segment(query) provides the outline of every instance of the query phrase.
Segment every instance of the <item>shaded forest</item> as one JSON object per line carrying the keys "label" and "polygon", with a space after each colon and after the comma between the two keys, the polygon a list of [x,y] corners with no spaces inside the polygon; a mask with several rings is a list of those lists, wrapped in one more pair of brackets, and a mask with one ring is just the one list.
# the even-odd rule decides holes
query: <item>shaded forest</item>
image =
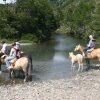
{"label": "shaded forest", "polygon": [[81,38],[85,38],[89,35],[87,34],[92,34],[96,37],[99,37],[100,35],[100,1],[98,0],[59,0],[59,2],[57,2],[57,9],[59,9],[59,13],[61,17],[60,24],[60,28],[58,28],[58,32],[59,32],[75,36]]}
{"label": "shaded forest", "polygon": [[49,40],[52,35],[53,34],[57,33],[66,34],[81,38],[85,38],[89,35],[87,34],[92,34],[96,37],[100,36],[100,1],[98,0],[18,0],[14,3],[8,4],[0,4],[0,39],[5,39],[5,38],[9,40],[20,39],[26,39],[36,42],[43,42]]}

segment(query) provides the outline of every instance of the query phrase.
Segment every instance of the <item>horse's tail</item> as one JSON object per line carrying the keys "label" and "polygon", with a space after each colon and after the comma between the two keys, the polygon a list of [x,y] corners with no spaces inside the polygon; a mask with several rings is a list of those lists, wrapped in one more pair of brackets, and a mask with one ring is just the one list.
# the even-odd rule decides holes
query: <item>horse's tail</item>
{"label": "horse's tail", "polygon": [[28,57],[29,61],[28,66],[28,72],[29,80],[32,80],[32,73],[33,69],[32,60],[32,56],[30,54]]}
{"label": "horse's tail", "polygon": [[32,61],[32,56],[30,55],[27,57],[29,58],[29,62],[31,70],[32,71],[33,70]]}

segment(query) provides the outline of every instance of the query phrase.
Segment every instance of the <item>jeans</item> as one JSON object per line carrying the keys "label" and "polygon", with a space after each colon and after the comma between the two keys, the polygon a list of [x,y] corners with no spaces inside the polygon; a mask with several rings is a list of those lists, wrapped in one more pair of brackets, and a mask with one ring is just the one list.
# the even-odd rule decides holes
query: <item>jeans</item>
{"label": "jeans", "polygon": [[13,57],[10,56],[5,59],[7,69],[10,65],[10,61],[15,58],[17,57],[11,56]]}
{"label": "jeans", "polygon": [[89,47],[86,47],[84,50],[84,53],[88,52],[86,51],[92,48]]}

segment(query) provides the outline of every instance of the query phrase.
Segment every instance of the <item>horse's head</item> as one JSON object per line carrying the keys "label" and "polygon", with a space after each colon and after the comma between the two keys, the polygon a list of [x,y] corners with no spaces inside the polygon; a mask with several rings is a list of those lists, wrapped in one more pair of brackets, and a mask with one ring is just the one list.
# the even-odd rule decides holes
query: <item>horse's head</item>
{"label": "horse's head", "polygon": [[5,58],[8,56],[4,54],[4,55],[1,56],[1,62],[4,63],[5,63]]}
{"label": "horse's head", "polygon": [[69,52],[69,56],[70,58],[73,54],[73,52]]}
{"label": "horse's head", "polygon": [[1,59],[4,59],[8,56],[4,54],[4,55],[1,56]]}
{"label": "horse's head", "polygon": [[79,51],[81,49],[81,45],[80,44],[76,46],[74,50],[75,51]]}

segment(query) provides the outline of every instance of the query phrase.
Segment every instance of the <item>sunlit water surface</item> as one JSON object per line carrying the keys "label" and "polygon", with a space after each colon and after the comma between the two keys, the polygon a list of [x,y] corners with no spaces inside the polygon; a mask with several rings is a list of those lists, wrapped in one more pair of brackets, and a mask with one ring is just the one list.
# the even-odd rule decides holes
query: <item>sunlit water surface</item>
{"label": "sunlit water surface", "polygon": [[[33,71],[32,75],[33,81],[44,80],[50,80],[69,78],[73,75],[71,69],[71,62],[68,54],[69,54],[70,51],[74,51],[73,50],[75,46],[78,42],[73,38],[68,36],[58,35],[56,35],[52,37],[52,40],[45,43],[40,44],[36,44],[24,46],[23,45],[22,50],[28,54],[30,54],[32,56],[33,60],[32,65],[33,63]],[[13,80],[9,79],[9,77],[8,73],[5,69],[6,67],[4,66],[6,65],[2,66],[2,70],[3,70],[2,74],[0,76],[0,84],[6,84],[17,83],[15,84],[19,83],[23,83],[23,80],[22,79],[18,79],[18,78]]]}

